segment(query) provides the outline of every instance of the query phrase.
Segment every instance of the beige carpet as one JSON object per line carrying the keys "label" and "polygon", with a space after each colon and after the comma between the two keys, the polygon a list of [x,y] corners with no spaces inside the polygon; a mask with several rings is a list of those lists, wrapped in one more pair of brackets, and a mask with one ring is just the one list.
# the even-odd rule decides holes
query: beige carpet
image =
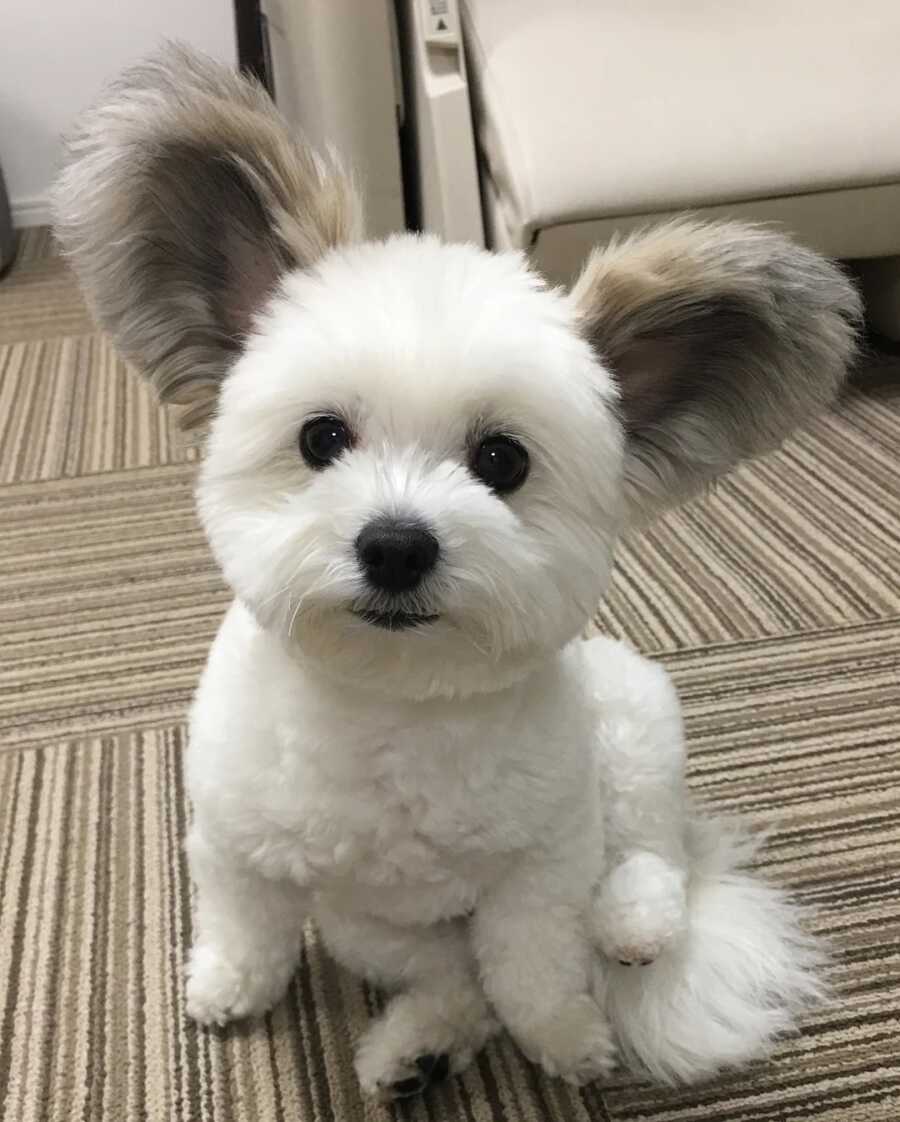
{"label": "beige carpet", "polygon": [[[0,1118],[5,1122],[288,1122],[388,1120],[395,1111],[360,1101],[351,1066],[352,1043],[374,1008],[374,996],[328,960],[311,933],[290,996],[263,1022],[201,1032],[184,1018],[180,967],[190,931],[189,888],[180,844],[187,814],[182,785],[183,716],[207,646],[227,600],[191,514],[192,458],[167,420],[95,330],[44,231],[31,231],[12,275],[0,283],[0,1060]],[[867,1122],[900,1119],[900,390],[855,395],[780,452],[624,548],[601,626],[660,656],[678,681],[687,713],[693,790],[719,809],[740,810],[774,832],[764,858],[766,873],[816,908],[815,927],[834,942],[833,997],[770,1062],[697,1089],[657,1089],[623,1077],[579,1092],[542,1077],[505,1041],[492,1046],[469,1073],[395,1115],[430,1122],[546,1122],[552,1120],[773,1122],[798,1118]]]}

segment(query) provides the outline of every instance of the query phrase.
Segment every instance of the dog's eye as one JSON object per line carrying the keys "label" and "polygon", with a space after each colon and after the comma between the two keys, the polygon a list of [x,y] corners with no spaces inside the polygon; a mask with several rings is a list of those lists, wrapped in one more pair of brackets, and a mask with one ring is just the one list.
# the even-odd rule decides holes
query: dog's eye
{"label": "dog's eye", "polygon": [[475,451],[472,461],[472,470],[486,484],[497,493],[508,493],[514,491],[524,483],[529,471],[529,459],[527,451],[518,441],[509,436],[497,434],[484,438]]}
{"label": "dog's eye", "polygon": [[351,436],[346,424],[335,416],[322,416],[307,421],[301,430],[299,440],[300,451],[307,464],[312,468],[317,470],[329,466],[347,449],[351,446]]}

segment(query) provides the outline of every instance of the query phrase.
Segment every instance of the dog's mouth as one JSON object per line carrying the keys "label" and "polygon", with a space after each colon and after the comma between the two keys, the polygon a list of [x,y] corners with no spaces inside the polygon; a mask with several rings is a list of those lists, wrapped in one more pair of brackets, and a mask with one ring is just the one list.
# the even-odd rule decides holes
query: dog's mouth
{"label": "dog's mouth", "polygon": [[398,631],[412,629],[433,623],[440,617],[436,614],[422,614],[399,611],[381,612],[368,609],[353,610],[353,614],[368,624],[387,630]]}

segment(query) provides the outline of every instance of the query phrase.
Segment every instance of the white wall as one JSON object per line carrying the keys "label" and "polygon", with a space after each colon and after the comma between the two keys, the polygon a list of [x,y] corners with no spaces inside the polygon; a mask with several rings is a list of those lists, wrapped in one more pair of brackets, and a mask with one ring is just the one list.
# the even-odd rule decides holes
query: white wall
{"label": "white wall", "polygon": [[169,37],[183,40],[226,62],[235,63],[236,51],[232,0],[34,0],[24,3],[4,3],[0,27],[0,158],[16,225],[47,222],[47,196],[60,153],[60,136],[78,112],[92,102],[107,79]]}

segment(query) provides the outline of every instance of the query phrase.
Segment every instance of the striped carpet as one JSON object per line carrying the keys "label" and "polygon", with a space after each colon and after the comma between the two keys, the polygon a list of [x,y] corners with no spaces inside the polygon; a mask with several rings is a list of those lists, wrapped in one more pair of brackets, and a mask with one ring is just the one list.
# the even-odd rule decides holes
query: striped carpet
{"label": "striped carpet", "polygon": [[310,1122],[405,1119],[433,1122],[773,1122],[797,1118],[867,1122],[900,1118],[900,581],[900,388],[855,393],[781,452],[725,481],[716,492],[626,544],[598,626],[660,656],[681,687],[690,739],[692,786],[711,806],[743,812],[773,833],[762,861],[768,874],[815,908],[814,926],[832,941],[834,999],[767,1063],[696,1089],[657,1089],[623,1077],[578,1092],[541,1076],[504,1040],[493,1045],[470,1072],[411,1105],[391,1109],[360,1101],[351,1065],[352,1045],[378,1000],[324,955],[312,931],[290,995],[265,1021],[202,1032],[185,1020],[180,967],[190,932],[189,886],[180,844],[187,814],[181,778],[185,707],[227,597],[192,516],[192,452],[91,324],[66,268],[55,258],[45,230],[26,234],[19,262],[0,286],[0,1116],[3,1122]]}

